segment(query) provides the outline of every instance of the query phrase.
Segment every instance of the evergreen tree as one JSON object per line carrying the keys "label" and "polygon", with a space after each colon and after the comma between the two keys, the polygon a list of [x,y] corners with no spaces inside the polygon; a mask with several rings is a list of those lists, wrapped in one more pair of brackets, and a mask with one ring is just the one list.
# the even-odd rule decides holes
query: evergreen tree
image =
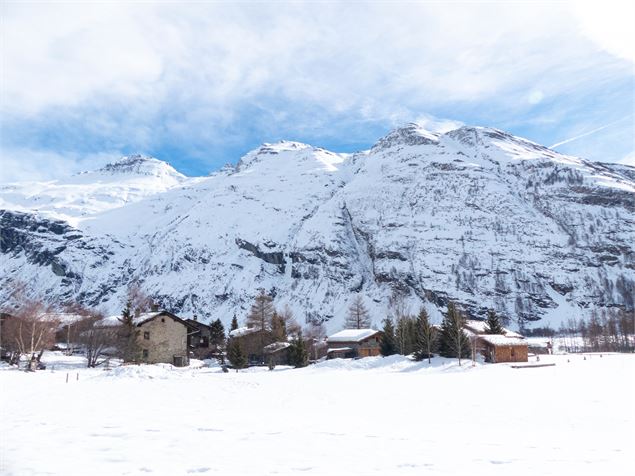
{"label": "evergreen tree", "polygon": [[394,326],[390,318],[386,318],[384,321],[383,332],[381,337],[380,346],[380,351],[383,357],[393,355],[397,353],[397,346],[395,340],[395,333]]}
{"label": "evergreen tree", "polygon": [[431,354],[434,338],[434,327],[431,325],[427,311],[422,306],[416,320],[416,344],[415,359],[419,361],[427,358],[429,364],[431,361]]}
{"label": "evergreen tree", "polygon": [[349,308],[349,313],[345,322],[345,329],[364,329],[370,327],[370,319],[368,310],[365,306],[364,301],[361,295],[356,294]]}
{"label": "evergreen tree", "polygon": [[228,346],[228,358],[233,367],[237,369],[241,369],[245,367],[247,363],[247,359],[239,339],[230,339]]}
{"label": "evergreen tree", "polygon": [[276,342],[287,341],[287,332],[286,323],[282,316],[281,316],[274,310],[271,320],[271,335],[273,341]]}
{"label": "evergreen tree", "polygon": [[304,367],[308,365],[308,353],[305,342],[302,335],[302,332],[300,331],[293,340],[291,345],[289,349],[289,356],[290,364],[297,368]]}
{"label": "evergreen tree", "polygon": [[461,358],[469,358],[471,352],[469,340],[463,329],[464,318],[458,310],[453,302],[449,302],[447,313],[442,322],[441,328],[440,345],[440,354],[445,357],[453,357],[459,359],[459,365],[461,365]]}
{"label": "evergreen tree", "polygon": [[405,315],[398,318],[395,333],[397,348],[398,353],[402,355],[409,355],[416,351],[416,329],[415,320],[410,316]]}
{"label": "evergreen tree", "polygon": [[222,352],[225,347],[226,338],[225,337],[225,330],[223,325],[219,318],[217,319],[210,324],[210,344],[214,349],[214,354],[223,362],[223,354]]}
{"label": "evergreen tree", "polygon": [[132,311],[132,304],[131,300],[127,300],[120,319],[121,325],[121,329],[118,333],[117,339],[118,343],[118,348],[120,356],[124,362],[134,362],[138,359],[139,349],[137,338],[136,326],[134,322],[134,317]]}
{"label": "evergreen tree", "polygon": [[237,329],[239,327],[236,315],[234,313],[230,326],[230,332]]}
{"label": "evergreen tree", "polygon": [[504,335],[504,331],[503,327],[498,316],[493,309],[488,309],[488,315],[485,328],[486,334]]}

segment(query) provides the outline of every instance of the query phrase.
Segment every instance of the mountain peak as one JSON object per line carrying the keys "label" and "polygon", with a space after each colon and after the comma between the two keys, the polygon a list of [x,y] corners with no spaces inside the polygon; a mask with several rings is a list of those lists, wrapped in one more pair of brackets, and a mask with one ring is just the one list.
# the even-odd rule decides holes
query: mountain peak
{"label": "mountain peak", "polygon": [[428,130],[416,123],[410,123],[390,131],[387,135],[380,139],[372,148],[374,151],[396,147],[437,144],[440,134]]}
{"label": "mountain peak", "polygon": [[177,178],[184,178],[184,176],[166,162],[152,157],[139,154],[132,154],[134,155],[125,156],[115,161],[110,163],[95,171],[96,173],[119,174],[129,174],[151,176],[171,176]]}
{"label": "mountain peak", "polygon": [[314,147],[308,144],[292,141],[283,140],[273,143],[264,143],[257,148],[244,155],[239,161],[236,167],[236,170],[243,170],[247,167],[255,163],[259,162],[264,158],[270,156],[276,156],[280,154],[297,152],[316,149]]}

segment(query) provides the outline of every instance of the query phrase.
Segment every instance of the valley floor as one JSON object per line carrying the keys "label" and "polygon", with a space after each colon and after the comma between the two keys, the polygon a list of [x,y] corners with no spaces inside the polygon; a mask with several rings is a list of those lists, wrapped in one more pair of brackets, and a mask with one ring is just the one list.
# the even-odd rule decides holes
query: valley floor
{"label": "valley floor", "polygon": [[505,364],[472,366],[469,361],[459,368],[453,360],[435,359],[432,365],[411,362],[402,357],[372,358],[355,361],[330,361],[300,370],[277,368],[273,373],[261,368],[223,374],[218,367],[174,369],[168,366],[126,366],[107,371],[80,368],[81,360],[50,354],[47,370],[31,374],[4,367],[0,370],[0,474],[8,476],[51,475],[158,475],[175,476],[193,474],[252,475],[473,475],[612,475],[633,475],[635,355],[542,356],[541,363],[556,362],[554,367],[514,369]]}

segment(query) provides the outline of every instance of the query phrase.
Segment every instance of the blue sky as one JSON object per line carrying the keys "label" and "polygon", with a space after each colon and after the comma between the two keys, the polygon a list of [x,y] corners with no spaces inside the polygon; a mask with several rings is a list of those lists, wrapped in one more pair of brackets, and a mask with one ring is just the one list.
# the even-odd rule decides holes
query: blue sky
{"label": "blue sky", "polygon": [[549,146],[563,142],[556,150],[589,159],[634,164],[635,40],[629,19],[635,17],[634,7],[622,2],[560,2],[282,3],[71,3],[2,3],[2,80],[0,84],[0,181],[54,178],[103,165],[121,155],[140,152],[166,160],[188,175],[203,175],[233,161],[260,144],[288,138],[344,152],[366,149],[393,127],[415,120],[433,125],[441,119],[500,128]]}

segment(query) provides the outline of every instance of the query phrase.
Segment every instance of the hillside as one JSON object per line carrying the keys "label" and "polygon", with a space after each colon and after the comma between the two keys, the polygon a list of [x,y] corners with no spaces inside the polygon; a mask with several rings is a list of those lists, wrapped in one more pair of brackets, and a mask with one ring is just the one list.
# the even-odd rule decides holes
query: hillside
{"label": "hillside", "polygon": [[494,129],[466,126],[444,134],[431,133],[414,124],[392,131],[367,151],[342,155],[294,141],[263,145],[238,161],[207,177],[187,178],[157,159],[133,156],[94,172],[81,174],[59,182],[0,185],[0,282],[4,299],[12,279],[30,282],[34,289],[55,303],[73,299],[109,312],[119,312],[127,284],[136,280],[168,309],[184,314],[221,319],[227,324],[235,312],[241,318],[260,287],[273,293],[277,305],[290,304],[300,321],[309,318],[325,319],[330,330],[341,326],[352,293],[363,293],[377,325],[384,316],[391,294],[401,293],[414,311],[423,301],[433,313],[454,298],[474,317],[493,306],[512,320],[555,324],[598,308],[619,305],[632,307],[635,284],[635,169],[561,155],[545,147]]}

